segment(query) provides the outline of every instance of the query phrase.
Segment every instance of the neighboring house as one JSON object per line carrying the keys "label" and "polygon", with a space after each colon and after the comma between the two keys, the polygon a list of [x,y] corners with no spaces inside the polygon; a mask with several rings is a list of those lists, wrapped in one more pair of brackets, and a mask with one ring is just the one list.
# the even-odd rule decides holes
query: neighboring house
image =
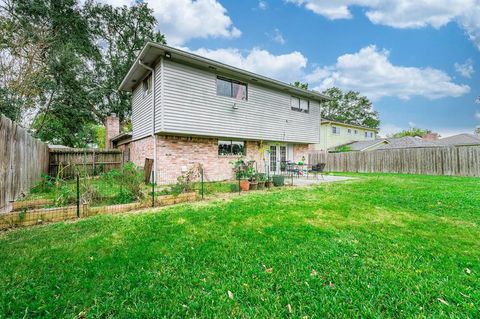
{"label": "neighboring house", "polygon": [[[206,178],[210,180],[224,180],[232,177],[232,161],[242,157],[256,162],[259,171],[279,172],[282,161],[299,161],[307,159],[309,150],[319,143],[320,129],[320,102],[329,99],[318,92],[306,90],[184,51],[155,43],[147,43],[119,87],[120,91],[132,91],[132,135],[122,137],[122,148],[129,149],[129,159],[142,167],[146,158],[154,158],[156,162],[157,182],[174,181],[193,164],[200,163],[204,165]],[[116,130],[109,133],[108,145],[119,147],[118,128],[114,125]]]}
{"label": "neighboring house", "polygon": [[358,141],[375,141],[378,130],[367,127],[340,122],[326,119],[321,119],[320,138],[320,142],[315,148],[320,151],[331,150],[338,146],[340,146]]}
{"label": "neighboring house", "polygon": [[431,147],[435,147],[439,146],[436,142],[432,141],[428,141],[423,139],[420,137],[404,136],[406,137],[394,138],[387,138],[386,141],[388,142],[377,149],[393,149],[408,148]]}
{"label": "neighboring house", "polygon": [[[437,143],[430,141],[426,141],[419,137],[415,137],[405,136],[407,137],[396,138],[392,138],[378,139],[370,141],[361,141],[349,143],[342,145],[348,148],[348,151],[366,151],[381,150],[394,149],[407,148],[430,147],[438,147]],[[328,151],[334,152],[336,148],[332,148]]]}
{"label": "neighboring house", "polygon": [[480,145],[480,134],[474,134],[462,133],[464,134],[460,134],[440,139],[435,143],[442,146],[463,146],[476,145]]}

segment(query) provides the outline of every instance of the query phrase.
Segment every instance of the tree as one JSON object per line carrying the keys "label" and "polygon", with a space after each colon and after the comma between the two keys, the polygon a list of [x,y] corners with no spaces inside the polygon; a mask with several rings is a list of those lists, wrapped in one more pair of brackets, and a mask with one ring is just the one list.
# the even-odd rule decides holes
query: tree
{"label": "tree", "polygon": [[130,94],[117,91],[119,84],[133,62],[137,53],[148,40],[164,43],[164,37],[155,30],[156,21],[147,5],[139,1],[131,7],[116,8],[88,1],[83,7],[75,0],[4,0],[0,5],[0,70],[2,74],[0,81],[0,111],[16,121],[23,120],[22,124],[30,129],[35,136],[47,142],[76,147],[83,147],[95,141],[95,129],[91,128],[103,122],[105,116],[112,112],[119,114],[122,120],[128,121],[131,111]]}
{"label": "tree", "polygon": [[131,98],[129,93],[117,91],[122,80],[135,60],[138,53],[148,41],[166,44],[165,37],[155,29],[157,22],[152,11],[145,3],[138,1],[132,6],[115,7],[90,0],[85,3],[85,11],[92,29],[95,42],[100,44],[101,58],[97,61],[96,70],[97,94],[99,98],[98,108],[102,119],[111,113],[116,113],[122,122],[131,116]]}
{"label": "tree", "polygon": [[393,138],[399,138],[408,136],[415,137],[423,137],[428,134],[431,134],[432,132],[431,130],[423,129],[412,127],[412,128],[393,134],[392,135]]}
{"label": "tree", "polygon": [[308,90],[308,83],[303,83],[299,81],[295,81],[292,85],[293,85],[300,88],[307,90]]}
{"label": "tree", "polygon": [[91,38],[88,24],[75,0],[56,1],[42,0],[6,0],[1,7],[2,31],[8,31],[2,38],[2,55],[11,58],[10,70],[13,74],[10,79],[2,83],[3,92],[7,92],[9,98],[7,102],[12,107],[21,106],[14,112],[24,118],[28,111],[32,111],[29,125],[35,136],[49,142],[53,140],[47,129],[53,127],[69,141],[69,146],[77,146],[74,136],[82,135],[83,125],[94,121],[94,102],[89,95],[92,85],[92,75],[88,68],[89,62],[98,58],[99,53]]}
{"label": "tree", "polygon": [[321,106],[321,114],[322,118],[338,121],[351,124],[364,126],[377,129],[380,124],[379,116],[377,111],[373,110],[372,102],[366,96],[361,96],[359,92],[349,91],[345,93],[338,88],[334,87],[321,92],[332,100],[323,102]]}

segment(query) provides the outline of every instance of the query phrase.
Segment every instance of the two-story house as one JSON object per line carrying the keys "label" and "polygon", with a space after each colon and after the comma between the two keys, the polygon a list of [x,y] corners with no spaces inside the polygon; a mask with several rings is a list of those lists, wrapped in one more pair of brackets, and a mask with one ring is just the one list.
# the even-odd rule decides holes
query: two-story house
{"label": "two-story house", "polygon": [[319,151],[329,151],[333,150],[337,147],[353,142],[362,141],[372,141],[377,138],[378,130],[363,126],[355,125],[327,119],[322,119],[320,131],[320,143],[315,146],[315,149]]}
{"label": "two-story house", "polygon": [[132,91],[132,131],[128,147],[130,159],[137,165],[143,166],[145,158],[153,158],[158,182],[173,181],[195,163],[203,163],[208,180],[224,180],[232,177],[232,161],[240,157],[255,161],[259,171],[279,172],[284,161],[306,161],[310,147],[320,142],[320,102],[328,98],[317,92],[303,89],[266,77],[171,47],[154,43],[147,43],[119,87],[120,91]]}

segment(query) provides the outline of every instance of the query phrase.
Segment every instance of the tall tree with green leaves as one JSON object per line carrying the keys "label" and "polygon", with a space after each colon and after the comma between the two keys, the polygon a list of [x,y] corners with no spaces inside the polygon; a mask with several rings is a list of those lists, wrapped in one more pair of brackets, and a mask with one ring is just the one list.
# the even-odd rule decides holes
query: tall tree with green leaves
{"label": "tall tree with green leaves", "polygon": [[96,65],[96,78],[98,101],[98,108],[103,118],[113,112],[119,116],[121,121],[128,120],[131,114],[131,98],[129,93],[118,91],[119,85],[133,63],[138,53],[148,41],[166,44],[165,37],[156,30],[157,21],[153,15],[153,11],[148,7],[146,3],[138,2],[132,6],[114,7],[110,5],[99,3],[90,0],[85,3],[85,9],[93,34],[94,40],[98,44],[101,56]]}
{"label": "tall tree with green leaves", "polygon": [[358,92],[352,91],[344,92],[338,88],[334,87],[321,92],[332,100],[323,102],[321,106],[321,114],[322,118],[339,121],[351,124],[359,125],[374,128],[378,128],[380,124],[379,115],[373,108],[372,102],[367,97],[363,96]]}
{"label": "tall tree with green leaves", "polygon": [[299,81],[295,81],[292,85],[293,85],[300,88],[307,90],[308,90],[308,85],[309,87],[308,83],[303,83]]}
{"label": "tall tree with green leaves", "polygon": [[76,0],[4,0],[0,5],[0,71],[7,76],[0,78],[0,111],[16,121],[21,121],[39,138],[47,142],[77,147],[83,147],[96,141],[96,125],[101,124],[105,116],[112,112],[118,113],[123,120],[127,121],[131,113],[130,94],[117,91],[119,84],[133,62],[138,52],[147,41],[165,42],[164,37],[155,30],[156,22],[151,11],[145,3],[139,2],[132,6],[119,8],[87,1],[83,6]]}
{"label": "tall tree with green leaves", "polygon": [[[8,101],[9,105],[21,105],[22,109],[18,110],[17,114],[25,115],[25,111],[32,110],[31,128],[36,136],[46,141],[52,141],[54,135],[61,137],[55,141],[74,146],[84,143],[74,137],[81,135],[85,125],[94,121],[95,103],[88,94],[92,88],[91,75],[88,68],[88,62],[99,58],[99,53],[91,38],[88,24],[75,0],[54,1],[48,0],[5,0],[1,6],[2,30],[8,33],[1,38],[3,54],[14,60],[12,71],[16,73],[8,83],[2,83],[2,89],[15,98]],[[65,132],[64,136],[60,136],[61,132]]]}

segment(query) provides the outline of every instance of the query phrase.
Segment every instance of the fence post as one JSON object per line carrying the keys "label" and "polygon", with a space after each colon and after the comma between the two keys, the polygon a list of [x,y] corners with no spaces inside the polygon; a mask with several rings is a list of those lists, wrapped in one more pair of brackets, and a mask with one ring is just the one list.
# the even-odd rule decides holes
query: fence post
{"label": "fence post", "polygon": [[79,174],[77,174],[76,178],[77,194],[77,203],[76,201],[77,207],[77,218],[80,218],[80,191],[79,186],[80,188],[79,181]]}
{"label": "fence post", "polygon": [[204,169],[202,165],[201,170],[201,197],[203,201],[204,198]]}
{"label": "fence post", "polygon": [[240,175],[241,174],[237,173],[238,181],[238,189],[239,195],[241,193],[240,182]]}
{"label": "fence post", "polygon": [[155,181],[153,176],[152,187],[152,207],[155,207]]}

